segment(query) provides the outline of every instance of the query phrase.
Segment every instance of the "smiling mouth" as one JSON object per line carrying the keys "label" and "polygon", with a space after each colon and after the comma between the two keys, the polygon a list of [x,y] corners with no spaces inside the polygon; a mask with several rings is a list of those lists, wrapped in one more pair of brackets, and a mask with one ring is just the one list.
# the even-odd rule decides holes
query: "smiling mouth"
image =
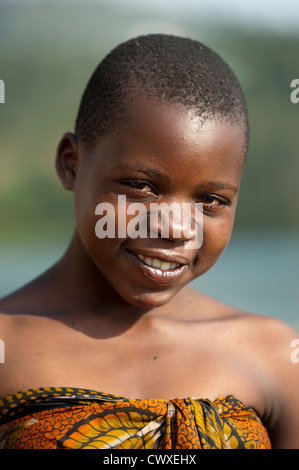
{"label": "smiling mouth", "polygon": [[186,263],[180,263],[173,261],[168,261],[157,258],[151,257],[127,250],[127,252],[134,264],[139,270],[141,274],[149,280],[157,285],[169,285],[179,280],[189,268],[190,264]]}
{"label": "smiling mouth", "polygon": [[152,267],[157,268],[163,271],[166,271],[177,268],[183,265],[179,264],[181,263],[171,262],[166,261],[156,258],[146,257],[140,254],[137,254],[137,257],[147,265]]}

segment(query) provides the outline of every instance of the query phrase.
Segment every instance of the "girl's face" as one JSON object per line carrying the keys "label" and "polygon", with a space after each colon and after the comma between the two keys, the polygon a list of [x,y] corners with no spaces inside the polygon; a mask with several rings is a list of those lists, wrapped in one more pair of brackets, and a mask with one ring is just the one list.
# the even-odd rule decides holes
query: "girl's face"
{"label": "girl's face", "polygon": [[[157,104],[145,99],[138,108],[131,106],[127,123],[121,130],[99,139],[94,151],[90,152],[78,146],[78,158],[74,188],[77,231],[85,251],[99,270],[99,281],[104,278],[125,301],[136,306],[147,308],[163,305],[188,283],[208,270],[218,259],[230,239],[244,161],[244,133],[243,128],[222,119],[209,120],[202,123],[183,107],[167,104]],[[200,247],[192,245],[192,238],[195,234],[194,230],[174,234],[174,220],[170,216],[169,237],[161,236],[158,225],[155,237],[149,229],[146,238],[133,238],[126,233],[118,237],[118,227],[124,220],[124,214],[119,214],[118,195],[126,196],[126,206],[136,202],[144,204],[149,214],[151,203],[190,204],[201,203],[203,208],[203,241]],[[95,231],[96,223],[103,217],[95,214],[96,207],[102,203],[110,203],[115,211],[115,237],[98,238]],[[126,215],[126,224],[137,215]]]}

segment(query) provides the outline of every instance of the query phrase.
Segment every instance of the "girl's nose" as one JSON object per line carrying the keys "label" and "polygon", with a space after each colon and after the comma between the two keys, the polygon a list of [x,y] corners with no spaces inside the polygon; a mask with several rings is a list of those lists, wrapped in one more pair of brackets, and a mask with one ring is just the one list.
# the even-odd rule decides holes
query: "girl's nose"
{"label": "girl's nose", "polygon": [[171,204],[163,203],[157,204],[153,203],[149,215],[149,219],[150,238],[165,238],[176,241],[186,241],[193,240],[198,235],[198,231],[201,230],[202,218],[201,204],[182,203],[172,202]]}

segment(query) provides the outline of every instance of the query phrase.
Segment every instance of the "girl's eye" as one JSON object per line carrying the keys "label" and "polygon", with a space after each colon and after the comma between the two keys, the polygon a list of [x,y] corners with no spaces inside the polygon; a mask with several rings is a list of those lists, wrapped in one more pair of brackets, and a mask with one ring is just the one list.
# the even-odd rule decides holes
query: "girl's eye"
{"label": "girl's eye", "polygon": [[203,205],[204,209],[215,209],[225,206],[223,205],[228,205],[228,201],[227,200],[218,196],[212,195],[208,195],[200,198],[200,201]]}
{"label": "girl's eye", "polygon": [[138,191],[138,192],[147,193],[155,193],[154,189],[152,187],[148,182],[140,180],[127,180],[122,182],[124,183],[124,184]]}

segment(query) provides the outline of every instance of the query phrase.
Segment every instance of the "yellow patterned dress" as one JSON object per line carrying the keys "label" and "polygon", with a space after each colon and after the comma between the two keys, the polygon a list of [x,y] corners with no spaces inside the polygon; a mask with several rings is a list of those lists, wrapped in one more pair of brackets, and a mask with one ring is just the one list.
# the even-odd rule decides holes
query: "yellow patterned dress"
{"label": "yellow patterned dress", "polygon": [[0,449],[49,449],[70,448],[83,449],[247,449],[269,449],[271,446],[267,431],[254,410],[246,406],[232,396],[221,397],[213,402],[207,399],[200,400],[192,398],[167,400],[161,399],[129,399],[89,390],[66,388],[43,388],[28,390],[8,396],[0,400]]}

